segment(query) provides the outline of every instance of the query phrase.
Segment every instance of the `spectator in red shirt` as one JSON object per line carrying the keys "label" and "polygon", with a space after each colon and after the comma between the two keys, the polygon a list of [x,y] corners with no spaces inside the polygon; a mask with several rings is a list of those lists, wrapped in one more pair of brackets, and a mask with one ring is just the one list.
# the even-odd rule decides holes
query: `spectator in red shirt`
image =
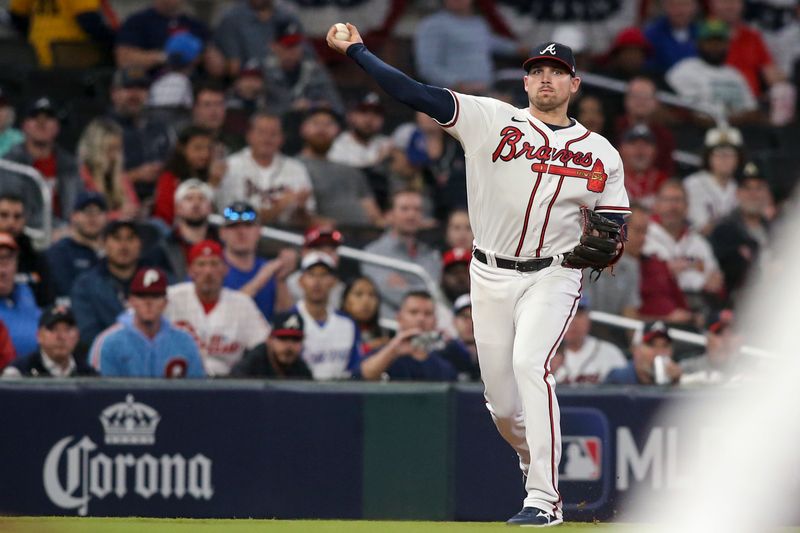
{"label": "spectator in red shirt", "polygon": [[690,323],[693,318],[683,293],[671,272],[667,263],[655,256],[646,256],[642,252],[650,218],[650,211],[640,204],[632,203],[631,208],[632,213],[627,222],[627,232],[628,240],[625,247],[625,254],[639,261],[641,274],[640,279],[641,306],[638,311],[638,318],[645,320],[662,320],[674,323]]}
{"label": "spectator in red shirt", "polygon": [[164,170],[158,179],[156,187],[153,215],[165,221],[168,225],[172,225],[174,217],[174,203],[175,193],[178,187],[182,182],[191,178],[196,178],[204,182],[208,182],[213,153],[214,140],[211,132],[207,129],[195,126],[189,126],[179,135],[178,143],[166,164]]}
{"label": "spectator in red shirt", "polygon": [[625,187],[631,201],[638,201],[651,208],[660,187],[668,178],[667,174],[655,165],[657,150],[657,141],[651,129],[645,123],[638,123],[623,133],[619,149],[623,165],[625,177]]}
{"label": "spectator in red shirt", "polygon": [[7,328],[4,323],[0,320],[0,371],[4,368],[16,358],[16,352]]}
{"label": "spectator in red shirt", "polygon": [[639,76],[631,79],[627,87],[624,100],[624,114],[618,117],[615,124],[615,128],[618,138],[635,124],[644,123],[649,127],[656,140],[657,151],[654,165],[668,176],[673,176],[675,169],[672,154],[675,149],[675,139],[670,129],[660,123],[658,117],[661,110],[656,96],[657,90],[656,83],[649,77]]}

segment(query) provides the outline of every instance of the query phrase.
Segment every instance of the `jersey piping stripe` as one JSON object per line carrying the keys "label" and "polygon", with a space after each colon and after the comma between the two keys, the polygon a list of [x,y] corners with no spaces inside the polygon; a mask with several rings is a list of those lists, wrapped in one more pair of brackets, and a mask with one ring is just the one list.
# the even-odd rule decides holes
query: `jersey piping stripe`
{"label": "jersey piping stripe", "polygon": [[[540,256],[544,243],[545,236],[551,210],[559,194],[563,184],[564,176],[561,176],[556,190],[548,206],[545,216],[545,220],[541,231],[539,244],[535,254],[537,258]],[[566,142],[563,150],[568,150],[571,144],[585,139],[591,132],[587,130],[583,135]]]}
{"label": "jersey piping stripe", "polygon": [[628,207],[614,206],[596,206],[594,211],[599,211],[603,210],[608,211],[615,211],[630,212],[630,208]]}
{"label": "jersey piping stripe", "polygon": [[562,498],[556,482],[556,474],[558,465],[555,462],[555,443],[553,411],[553,391],[551,386],[547,379],[550,374],[549,367],[549,363],[557,348],[560,344],[565,334],[567,327],[574,316],[576,309],[576,305],[581,297],[583,279],[581,276],[581,281],[578,293],[574,300],[568,316],[556,341],[550,350],[544,364],[544,371],[543,379],[548,391],[548,404],[550,428],[551,440],[551,480],[552,486],[558,496],[558,500],[554,506],[553,512],[557,513],[558,505],[562,500]]}
{"label": "jersey piping stripe", "polygon": [[[534,198],[540,184],[542,177],[542,172],[538,172],[537,180],[532,190],[527,207],[524,219],[522,230],[516,251],[515,256],[519,257],[522,249],[527,231],[530,213],[532,208]],[[549,148],[549,139],[545,133],[532,122],[528,121],[531,126],[541,135],[544,140],[544,146]]]}
{"label": "jersey piping stripe", "polygon": [[453,97],[455,104],[455,111],[453,119],[449,122],[440,126],[446,128],[450,128],[454,126],[457,122],[459,117],[460,111],[460,105],[459,100],[455,92],[451,91],[452,90],[447,89]]}

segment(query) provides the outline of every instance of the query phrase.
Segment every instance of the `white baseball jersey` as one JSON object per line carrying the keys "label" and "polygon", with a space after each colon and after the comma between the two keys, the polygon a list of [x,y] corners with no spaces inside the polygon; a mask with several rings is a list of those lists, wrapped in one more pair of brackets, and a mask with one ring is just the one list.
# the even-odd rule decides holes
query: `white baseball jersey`
{"label": "white baseball jersey", "polygon": [[[244,200],[257,207],[269,207],[274,196],[288,189],[293,191],[305,189],[312,190],[313,188],[307,169],[304,165],[295,159],[281,154],[276,154],[271,164],[266,167],[261,166],[253,159],[251,149],[246,148],[227,157],[227,170],[217,192],[217,205],[221,209],[233,202],[239,200]],[[313,212],[317,207],[312,193],[306,202],[305,206],[308,211]]]}
{"label": "white baseball jersey", "polygon": [[582,383],[589,383],[594,384],[603,382],[606,376],[612,369],[626,366],[627,361],[619,348],[608,342],[591,336],[587,336],[581,348],[576,351],[566,349],[564,353],[564,362],[555,373],[556,380],[559,384]]}
{"label": "white baseball jersey", "polygon": [[356,139],[351,132],[347,131],[340,134],[335,140],[327,156],[328,160],[359,168],[363,168],[372,166],[380,163],[382,158],[388,154],[389,149],[393,144],[391,139],[384,135],[376,135],[365,144]]}
{"label": "white baseball jersey", "polygon": [[477,248],[502,257],[547,257],[568,252],[578,244],[582,229],[580,207],[585,206],[599,212],[629,214],[628,198],[625,190],[622,162],[616,149],[603,137],[589,131],[579,123],[554,131],[529,113],[529,109],[521,109],[495,99],[465,95],[451,91],[456,103],[454,118],[442,127],[461,142],[465,152],[469,214]]}
{"label": "white baseball jersey", "polygon": [[665,228],[654,220],[648,226],[643,252],[647,255],[655,255],[666,262],[677,259],[686,259],[692,261],[693,267],[678,274],[677,279],[679,285],[682,290],[690,292],[701,291],[709,277],[720,269],[710,244],[703,236],[691,229],[687,229],[676,240]]}
{"label": "white baseball jersey", "polygon": [[736,193],[737,189],[735,181],[731,179],[725,186],[721,186],[711,173],[705,170],[701,170],[686,177],[684,181],[688,204],[688,217],[692,226],[699,231],[706,225],[717,221],[735,209],[738,204]]}
{"label": "white baseball jersey", "polygon": [[164,314],[175,326],[189,332],[198,344],[206,372],[210,376],[223,376],[228,375],[232,367],[241,359],[243,352],[265,341],[270,333],[270,327],[251,298],[240,292],[223,287],[219,300],[210,312],[206,312],[195,291],[194,282],[185,282],[168,287],[168,305]]}
{"label": "white baseball jersey", "polygon": [[324,324],[319,323],[308,313],[304,301],[299,301],[296,307],[304,322],[304,333],[302,357],[310,369],[315,380],[349,379],[353,374],[359,375],[360,371],[359,331],[353,320],[331,309]]}

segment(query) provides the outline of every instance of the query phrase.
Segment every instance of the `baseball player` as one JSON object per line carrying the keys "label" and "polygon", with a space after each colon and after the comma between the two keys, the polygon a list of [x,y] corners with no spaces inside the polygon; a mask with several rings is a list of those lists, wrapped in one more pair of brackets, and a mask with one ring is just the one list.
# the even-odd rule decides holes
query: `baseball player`
{"label": "baseball player", "polygon": [[190,250],[188,258],[190,282],[179,283],[168,288],[168,304],[164,316],[177,327],[183,329],[193,336],[199,347],[206,373],[210,376],[227,376],[234,365],[241,359],[245,350],[253,348],[264,341],[270,333],[269,325],[251,298],[243,293],[222,286],[227,269],[220,244],[215,241],[206,240],[196,243]]}
{"label": "baseball player", "polygon": [[549,363],[578,305],[582,284],[581,266],[601,270],[616,261],[622,253],[621,216],[629,212],[620,156],[610,143],[566,115],[569,98],[579,90],[572,49],[552,41],[536,47],[534,55],[524,62],[524,84],[531,106],[521,109],[495,99],[467,95],[419,83],[378,59],[365,47],[356,27],[347,23],[348,40],[338,39],[336,25],[327,34],[327,45],[357,62],[386,92],[415,109],[429,115],[461,143],[465,152],[469,216],[475,237],[470,273],[475,337],[487,406],[499,431],[518,454],[527,492],[521,511],[507,522],[512,525],[547,526],[562,523],[562,502],[557,483],[561,447],[559,410]]}

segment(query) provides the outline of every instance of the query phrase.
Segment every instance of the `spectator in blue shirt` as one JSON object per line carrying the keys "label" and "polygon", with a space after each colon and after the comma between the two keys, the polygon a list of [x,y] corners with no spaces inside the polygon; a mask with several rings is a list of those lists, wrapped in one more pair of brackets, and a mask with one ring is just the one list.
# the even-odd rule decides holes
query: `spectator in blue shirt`
{"label": "spectator in blue shirt", "polygon": [[36,333],[38,320],[42,312],[36,303],[33,292],[27,283],[16,282],[18,254],[19,248],[13,236],[8,233],[0,233],[0,319],[6,326],[10,334],[17,355],[23,355],[33,352],[37,345]]}
{"label": "spectator in blue shirt", "polygon": [[152,6],[132,14],[123,23],[117,35],[115,54],[118,66],[123,67],[135,66],[149,69],[163,65],[167,62],[168,56],[164,46],[171,36],[183,32],[189,32],[206,44],[211,33],[203,22],[182,12],[183,0],[153,0]]}
{"label": "spectator in blue shirt", "polygon": [[189,377],[198,378],[206,377],[197,345],[189,334],[175,328],[163,316],[167,303],[167,274],[159,269],[146,267],[138,270],[132,281],[129,300],[131,312],[122,315],[116,324],[105,331],[96,339],[91,351],[91,362],[103,376],[124,377],[178,378]]}
{"label": "spectator in blue shirt", "polygon": [[56,298],[68,298],[74,282],[78,276],[95,266],[100,261],[99,254],[102,249],[101,233],[106,223],[108,206],[103,195],[96,192],[82,192],[76,200],[73,211],[70,217],[70,234],[52,245],[44,254],[48,263],[54,292]]}
{"label": "spectator in blue shirt", "polygon": [[657,18],[645,27],[644,35],[652,46],[653,53],[647,64],[648,68],[660,73],[664,73],[681,59],[697,56],[696,41],[698,26],[696,20],[698,8],[696,0],[662,0],[664,15]]}
{"label": "spectator in blue shirt", "polygon": [[[670,383],[675,384],[679,382],[682,371],[680,366],[672,359],[673,351],[672,340],[664,323],[658,320],[649,326],[639,340],[635,339],[632,350],[633,358],[626,366],[613,369],[607,374],[604,383],[608,384],[629,385],[664,385]],[[664,356],[664,378],[657,376],[656,365],[656,356]],[[657,382],[663,378],[666,382]]]}
{"label": "spectator in blue shirt", "polygon": [[257,306],[267,320],[271,321],[275,309],[286,309],[292,306],[292,300],[285,282],[287,276],[294,268],[297,256],[292,252],[283,253],[278,259],[269,262],[256,255],[260,233],[260,229],[257,220],[257,214],[253,206],[245,202],[235,202],[224,209],[223,214],[225,221],[220,231],[220,238],[224,245],[224,258],[229,270],[223,282],[224,287],[241,291],[252,297]]}
{"label": "spectator in blue shirt", "polygon": [[138,267],[142,245],[138,226],[133,220],[119,220],[108,222],[103,232],[103,240],[106,256],[95,266],[83,274],[75,281],[70,295],[72,307],[76,317],[81,334],[81,341],[88,346],[100,332],[114,324],[119,314],[124,310],[131,281]]}

